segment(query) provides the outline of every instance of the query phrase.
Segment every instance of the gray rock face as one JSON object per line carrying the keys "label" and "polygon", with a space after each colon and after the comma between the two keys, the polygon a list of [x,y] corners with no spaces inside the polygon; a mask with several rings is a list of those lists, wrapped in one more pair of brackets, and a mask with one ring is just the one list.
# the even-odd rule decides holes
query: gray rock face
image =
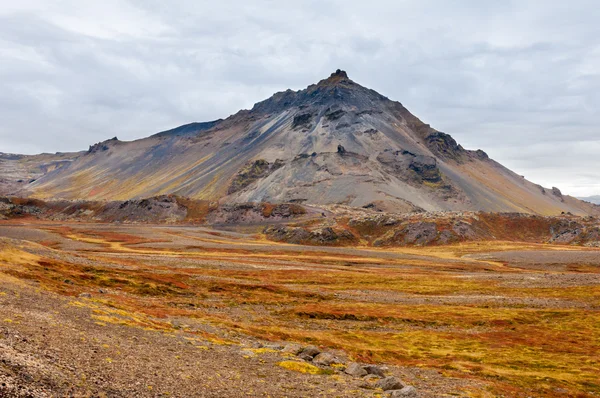
{"label": "gray rock face", "polygon": [[391,398],[412,397],[418,397],[418,394],[416,388],[412,386],[407,386],[399,390],[395,390],[391,391],[391,395],[390,396]]}
{"label": "gray rock face", "polygon": [[409,168],[415,172],[418,177],[424,181],[433,182],[437,182],[441,181],[442,177],[440,170],[437,166],[437,162],[435,158],[428,156],[424,156],[416,156],[410,163]]}
{"label": "gray rock face", "polygon": [[275,162],[271,163],[263,159],[258,159],[242,168],[232,182],[228,190],[228,194],[232,194],[245,188],[250,185],[255,181],[268,176],[284,165],[278,158]]}
{"label": "gray rock face", "polygon": [[383,369],[381,369],[381,367],[374,365],[367,365],[363,366],[364,370],[369,374],[375,375],[381,377],[385,377],[385,375]]}
{"label": "gray rock face", "polygon": [[552,194],[560,198],[562,198],[562,194],[559,188],[555,187],[552,187]]}
{"label": "gray rock face", "polygon": [[353,363],[348,364],[344,372],[352,376],[357,377],[362,377],[368,374],[366,370],[363,367],[358,364],[353,362]]}
{"label": "gray rock face", "polygon": [[389,376],[382,379],[378,381],[375,385],[377,388],[381,388],[385,391],[394,390],[400,390],[404,388],[405,386],[400,380],[393,376]]}

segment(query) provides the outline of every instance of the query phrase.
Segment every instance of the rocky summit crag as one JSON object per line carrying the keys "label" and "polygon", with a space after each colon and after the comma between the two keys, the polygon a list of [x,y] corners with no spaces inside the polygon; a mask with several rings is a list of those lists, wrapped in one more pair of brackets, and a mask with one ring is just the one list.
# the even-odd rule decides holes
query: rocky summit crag
{"label": "rocky summit crag", "polygon": [[45,199],[126,200],[170,194],[225,203],[262,202],[282,203],[287,202],[323,205],[340,204],[398,212],[423,211],[466,211],[515,212],[554,215],[566,212],[582,215],[598,213],[598,207],[561,194],[558,189],[547,189],[528,181],[489,158],[485,152],[466,150],[449,135],[433,128],[410,113],[404,106],[352,81],[344,71],[338,70],[327,78],[300,91],[287,90],[223,120],[191,124],[131,142],[124,142],[115,138],[91,146],[87,152],[33,157],[0,155],[0,172],[6,179],[0,186],[1,193]]}

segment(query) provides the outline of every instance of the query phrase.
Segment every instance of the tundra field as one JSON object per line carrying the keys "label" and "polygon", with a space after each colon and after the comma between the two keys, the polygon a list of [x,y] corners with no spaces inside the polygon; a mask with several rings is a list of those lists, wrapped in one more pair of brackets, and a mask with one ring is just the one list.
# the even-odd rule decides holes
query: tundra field
{"label": "tundra field", "polygon": [[[387,396],[375,377],[356,377],[343,372],[348,363],[374,364],[417,390],[420,397],[464,396],[473,397],[600,397],[600,248],[499,241],[486,241],[428,247],[382,248],[366,247],[317,247],[268,242],[260,232],[220,231],[202,227],[0,220],[0,397],[51,397],[58,396],[134,397],[370,397]],[[295,343],[304,346],[313,345],[335,357],[327,364],[303,360]]]}

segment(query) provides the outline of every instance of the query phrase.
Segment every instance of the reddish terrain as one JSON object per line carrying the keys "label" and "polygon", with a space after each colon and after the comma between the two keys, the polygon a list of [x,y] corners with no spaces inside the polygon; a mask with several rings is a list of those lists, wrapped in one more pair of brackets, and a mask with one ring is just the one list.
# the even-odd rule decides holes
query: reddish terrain
{"label": "reddish terrain", "polygon": [[[378,248],[361,245],[354,247],[316,247],[265,242],[263,235],[178,225],[125,225],[47,221],[23,218],[2,221],[0,234],[0,395],[9,397],[86,396],[195,396],[218,397],[261,396],[283,397],[326,396],[384,396],[382,377],[350,375],[343,371],[354,362],[378,365],[383,374],[415,387],[420,397],[461,396],[485,397],[500,396],[592,397],[599,395],[600,278],[598,249],[512,241],[481,241],[426,247]],[[334,358],[332,364],[301,354],[290,344],[313,345]]]}

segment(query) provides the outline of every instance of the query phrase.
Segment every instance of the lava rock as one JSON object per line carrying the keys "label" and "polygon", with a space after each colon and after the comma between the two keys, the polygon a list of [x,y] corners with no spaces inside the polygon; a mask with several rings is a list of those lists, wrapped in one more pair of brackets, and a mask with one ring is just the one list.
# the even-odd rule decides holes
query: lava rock
{"label": "lava rock", "polygon": [[317,347],[313,345],[305,347],[300,353],[299,356],[302,355],[307,355],[311,357],[314,357],[320,354],[321,352],[321,350]]}
{"label": "lava rock", "polygon": [[383,369],[381,369],[381,367],[374,365],[365,365],[363,368],[367,373],[381,377],[385,377],[385,375]]}
{"label": "lava rock", "polygon": [[298,358],[299,358],[305,361],[310,362],[313,360],[313,356],[310,355],[305,353],[300,353],[299,355],[298,353]]}
{"label": "lava rock", "polygon": [[379,380],[378,376],[369,374],[364,377],[363,376],[363,381],[359,386],[360,388],[369,389],[376,389],[377,385],[376,384]]}
{"label": "lava rock", "polygon": [[330,353],[321,353],[315,356],[313,360],[314,363],[318,365],[325,366],[329,366],[335,363],[339,363],[340,362],[335,356]]}
{"label": "lava rock", "polygon": [[394,390],[400,390],[404,388],[405,386],[402,382],[395,377],[394,376],[390,376],[382,379],[378,381],[375,385],[377,388],[381,388],[385,391]]}
{"label": "lava rock", "polygon": [[285,353],[296,355],[298,355],[303,349],[303,347],[301,345],[293,343],[289,343],[284,347],[283,348],[282,352]]}
{"label": "lava rock", "polygon": [[312,115],[309,113],[306,113],[294,116],[292,126],[292,128],[300,127],[305,126],[309,126],[312,119]]}
{"label": "lava rock", "polygon": [[357,363],[353,362],[353,363],[348,364],[344,372],[352,376],[357,377],[362,377],[368,374],[366,370],[361,366]]}

